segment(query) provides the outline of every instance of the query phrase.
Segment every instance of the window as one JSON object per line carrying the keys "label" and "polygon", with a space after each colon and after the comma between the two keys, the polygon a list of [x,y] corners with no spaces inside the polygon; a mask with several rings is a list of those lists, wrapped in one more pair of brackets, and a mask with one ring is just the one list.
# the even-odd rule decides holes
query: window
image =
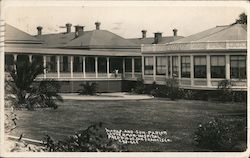
{"label": "window", "polygon": [[246,56],[242,56],[244,55],[240,56],[231,56],[230,59],[230,64],[231,68],[230,73],[231,78],[246,79]]}
{"label": "window", "polygon": [[98,73],[107,73],[107,61],[105,57],[98,57]]}
{"label": "window", "polygon": [[141,58],[135,58],[134,61],[135,68],[135,72],[141,72],[142,70],[142,65],[141,61],[142,63]]}
{"label": "window", "polygon": [[79,56],[74,56],[73,61],[73,72],[83,72],[83,58]]}
{"label": "window", "polygon": [[85,60],[85,64],[86,72],[95,72],[95,58],[93,57],[86,57]]}
{"label": "window", "polygon": [[145,62],[143,63],[145,63],[144,70],[145,75],[153,75],[153,57],[146,57],[144,58]]}
{"label": "window", "polygon": [[190,56],[185,56],[181,57],[181,77],[188,78],[190,78]]}
{"label": "window", "polygon": [[194,77],[197,78],[206,78],[207,73],[206,70],[206,56],[195,56],[194,59]]}
{"label": "window", "polygon": [[13,70],[14,66],[14,56],[12,55],[5,55],[5,71],[9,71]]}
{"label": "window", "polygon": [[162,56],[158,56],[160,57],[156,57],[156,74],[159,75],[166,75],[166,59],[167,61],[166,57]]}
{"label": "window", "polygon": [[211,78],[225,78],[225,56],[211,56]]}
{"label": "window", "polygon": [[57,63],[56,60],[56,56],[47,56],[46,59],[46,64],[48,72],[56,72]]}
{"label": "window", "polygon": [[125,72],[132,72],[132,59],[130,58],[126,58],[125,61]]}
{"label": "window", "polygon": [[60,56],[60,72],[70,72],[70,66],[71,68],[70,63],[70,57],[68,56]]}
{"label": "window", "polygon": [[168,65],[167,64],[168,68],[168,76],[171,76],[171,67],[170,63],[171,65],[170,58],[172,57],[168,56],[167,59],[168,63],[167,61]]}
{"label": "window", "polygon": [[173,56],[172,59],[172,76],[174,77],[178,77],[178,71],[179,73],[178,68],[178,56]]}

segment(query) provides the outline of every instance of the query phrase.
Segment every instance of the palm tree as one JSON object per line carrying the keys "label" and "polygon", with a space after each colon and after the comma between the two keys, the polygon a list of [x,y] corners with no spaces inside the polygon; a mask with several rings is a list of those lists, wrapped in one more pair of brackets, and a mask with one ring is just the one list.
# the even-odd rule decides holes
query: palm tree
{"label": "palm tree", "polygon": [[6,90],[12,95],[8,95],[7,99],[10,99],[16,108],[26,107],[30,110],[34,109],[34,107],[50,107],[57,108],[56,100],[57,101],[63,101],[61,96],[57,94],[59,93],[60,85],[52,80],[48,80],[36,81],[38,76],[42,74],[45,68],[41,65],[35,62],[29,63],[31,62],[26,62],[22,61],[24,62],[17,62],[16,65],[16,69],[11,70],[9,71],[11,78],[11,80],[7,81],[6,88]]}

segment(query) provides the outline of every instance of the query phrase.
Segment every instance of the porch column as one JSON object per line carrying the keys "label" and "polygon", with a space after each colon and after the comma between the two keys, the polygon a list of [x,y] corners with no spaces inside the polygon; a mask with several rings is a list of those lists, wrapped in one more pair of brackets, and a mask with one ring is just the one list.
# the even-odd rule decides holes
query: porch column
{"label": "porch column", "polygon": [[56,57],[57,61],[57,77],[60,78],[60,56],[58,56]]}
{"label": "porch column", "polygon": [[82,64],[83,68],[83,78],[87,77],[86,76],[85,63],[85,56],[83,56],[82,60],[83,60]]}
{"label": "porch column", "polygon": [[135,67],[134,69],[135,64],[134,61],[135,61],[133,57],[132,60],[132,78],[135,78]]}
{"label": "porch column", "polygon": [[230,77],[230,56],[228,55],[227,54],[225,58],[226,62],[226,73],[225,71],[226,75],[226,79],[228,79],[229,81]]}
{"label": "porch column", "polygon": [[32,55],[28,55],[29,57],[29,62],[32,63]]}
{"label": "porch column", "polygon": [[172,67],[172,56],[170,56],[170,78],[174,77],[173,76]]}
{"label": "porch column", "polygon": [[168,63],[169,65],[168,60],[169,57],[168,56],[164,57],[166,58],[166,66],[165,64],[166,68],[166,80],[169,76],[168,75],[168,70],[169,72],[168,67]]}
{"label": "porch column", "polygon": [[73,56],[70,56],[70,68],[71,78],[73,78]]}
{"label": "porch column", "polygon": [[207,86],[210,87],[211,85],[211,72],[210,59],[210,55],[206,55],[207,65]]}
{"label": "porch column", "polygon": [[194,86],[194,59],[193,55],[190,55],[190,74],[191,86]]}
{"label": "porch column", "polygon": [[97,79],[98,77],[98,57],[95,57],[95,75]]}
{"label": "porch column", "polygon": [[181,57],[182,56],[178,55],[178,75],[179,81],[181,78]]}
{"label": "porch column", "polygon": [[15,54],[13,55],[14,59],[14,70],[16,70],[17,66],[17,54]]}
{"label": "porch column", "polygon": [[125,67],[125,58],[123,58],[123,64],[122,62],[123,66],[123,78],[125,78],[125,72],[126,74]]}
{"label": "porch column", "polygon": [[157,57],[153,56],[153,80],[156,81],[156,58]]}
{"label": "porch column", "polygon": [[46,78],[46,56],[43,56],[43,60],[44,72],[44,78]]}
{"label": "porch column", "polygon": [[142,79],[144,79],[144,56],[141,57],[142,63]]}
{"label": "porch column", "polygon": [[110,78],[109,71],[109,57],[106,57],[107,64],[106,62],[107,66],[107,78]]}

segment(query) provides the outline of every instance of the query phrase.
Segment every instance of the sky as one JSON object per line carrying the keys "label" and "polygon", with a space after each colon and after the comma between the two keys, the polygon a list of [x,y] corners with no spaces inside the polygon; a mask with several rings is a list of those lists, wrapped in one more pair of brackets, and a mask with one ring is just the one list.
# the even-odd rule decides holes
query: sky
{"label": "sky", "polygon": [[[43,34],[51,33],[64,32],[66,28],[60,28],[61,26],[65,26],[66,23],[72,23],[73,25],[83,25],[85,30],[91,30],[95,29],[94,23],[97,21],[101,22],[101,28],[112,32],[126,38],[137,38],[141,37],[141,30],[147,30],[147,37],[154,37],[153,32],[162,32],[164,37],[173,35],[173,30],[174,28],[178,29],[178,35],[182,36],[186,36],[220,25],[227,25],[233,23],[243,11],[245,12],[244,8],[227,6],[160,6],[162,5],[154,6],[102,6],[72,6],[68,7],[64,6],[52,7],[31,6],[27,7],[7,7],[5,14],[5,19],[7,23],[33,35],[37,33],[36,26],[43,26]],[[75,31],[73,27],[71,31]]]}

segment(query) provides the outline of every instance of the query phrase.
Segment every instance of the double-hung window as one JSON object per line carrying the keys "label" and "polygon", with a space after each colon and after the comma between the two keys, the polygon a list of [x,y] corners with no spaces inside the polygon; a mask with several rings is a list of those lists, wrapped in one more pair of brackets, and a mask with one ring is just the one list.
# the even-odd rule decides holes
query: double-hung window
{"label": "double-hung window", "polygon": [[206,56],[194,56],[194,77],[197,78],[206,78],[207,74],[206,67],[207,63],[206,62]]}

